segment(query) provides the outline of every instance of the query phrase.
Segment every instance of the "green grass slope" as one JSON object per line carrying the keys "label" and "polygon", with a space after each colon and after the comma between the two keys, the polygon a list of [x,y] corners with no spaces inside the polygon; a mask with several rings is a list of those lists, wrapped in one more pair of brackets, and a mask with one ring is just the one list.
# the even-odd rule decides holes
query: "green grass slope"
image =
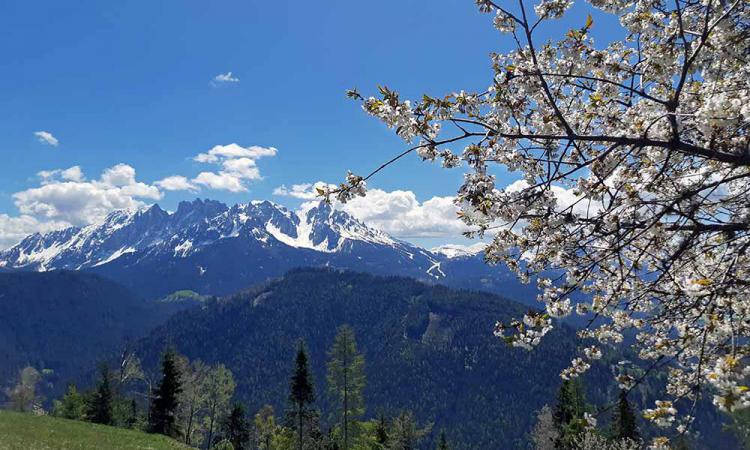
{"label": "green grass slope", "polygon": [[186,449],[191,448],[164,436],[148,434],[142,432],[100,425],[45,416],[36,416],[5,411],[0,411],[0,450],[98,450],[102,449],[113,450],[132,450],[136,449],[147,450],[157,450]]}

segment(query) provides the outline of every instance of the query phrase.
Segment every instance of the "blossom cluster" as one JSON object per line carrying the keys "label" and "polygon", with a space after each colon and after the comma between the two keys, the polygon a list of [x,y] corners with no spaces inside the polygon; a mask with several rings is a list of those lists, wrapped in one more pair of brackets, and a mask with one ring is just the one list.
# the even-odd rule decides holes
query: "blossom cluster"
{"label": "blossom cluster", "polygon": [[657,426],[666,427],[670,425],[674,422],[677,411],[673,406],[672,401],[658,400],[656,402],[656,408],[652,409],[646,409],[643,413],[644,418],[646,418],[654,422]]}
{"label": "blossom cluster", "polygon": [[[644,414],[659,425],[673,425],[677,403],[694,399],[709,387],[717,407],[731,411],[750,406],[747,383],[750,327],[750,80],[749,2],[742,0],[677,0],[673,3],[626,0],[589,0],[592,7],[617,16],[626,38],[598,46],[590,36],[593,20],[574,18],[570,30],[558,39],[541,42],[535,37],[547,21],[566,16],[571,0],[546,0],[509,6],[490,0],[475,0],[480,12],[493,14],[493,25],[516,45],[510,52],[491,55],[492,74],[483,92],[457,91],[444,96],[425,96],[419,101],[402,100],[397,92],[381,87],[379,97],[350,96],[404,139],[424,161],[440,160],[445,168],[461,166],[467,171],[455,197],[461,219],[473,229],[467,236],[491,238],[484,255],[489,264],[504,263],[523,281],[537,280],[542,311],[496,327],[495,334],[513,345],[528,349],[537,346],[552,327],[552,321],[573,312],[590,318],[590,326],[578,335],[604,346],[622,345],[628,333],[635,335],[635,350],[644,365],[667,372],[667,399]],[[602,354],[598,347],[588,347],[560,374],[567,379],[581,374]],[[366,180],[383,167],[366,177],[348,176],[347,183],[327,193],[345,201],[355,195],[364,195]],[[508,187],[497,185],[498,166],[519,179]],[[620,386],[630,390],[642,379],[623,373],[615,375]],[[463,145],[463,151],[453,153],[447,146]],[[583,294],[584,301],[572,302],[573,293]]]}

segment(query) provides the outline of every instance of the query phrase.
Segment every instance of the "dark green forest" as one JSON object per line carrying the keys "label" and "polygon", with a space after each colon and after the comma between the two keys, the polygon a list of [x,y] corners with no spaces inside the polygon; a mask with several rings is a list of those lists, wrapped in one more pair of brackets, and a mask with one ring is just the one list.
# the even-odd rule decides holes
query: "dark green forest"
{"label": "dark green forest", "polygon": [[[198,296],[184,291],[158,301],[145,302],[95,276],[62,272],[45,275],[46,291],[20,292],[24,280],[37,274],[21,275],[17,283],[6,283],[6,292],[13,292],[19,309],[26,295],[48,299],[46,304],[28,303],[41,319],[54,313],[55,299],[84,299],[88,311],[99,311],[97,316],[75,315],[76,309],[70,309],[69,324],[57,324],[67,340],[76,344],[49,354],[36,347],[14,347],[17,362],[28,364],[4,393],[23,409],[45,408],[63,417],[133,428],[169,435],[191,444],[213,442],[248,434],[258,446],[262,435],[284,448],[300,440],[293,432],[305,428],[305,438],[325,446],[365,439],[362,448],[401,448],[397,447],[367,447],[381,436],[400,436],[413,444],[404,448],[500,449],[528,449],[533,445],[535,426],[543,421],[544,406],[559,407],[566,388],[559,376],[579,343],[574,329],[561,324],[532,352],[510,346],[491,334],[495,323],[524,315],[528,307],[492,294],[428,285],[407,278],[378,276],[328,269],[298,269],[278,279],[224,298]],[[625,410],[610,367],[616,356],[606,355],[591,368],[576,391],[573,412],[566,415],[564,428],[579,436],[584,412],[597,416],[601,430],[616,429],[610,423],[618,411],[636,410],[653,403],[654,393],[661,384],[659,374],[629,393]],[[732,448],[732,436],[720,430],[724,418],[706,407],[695,426],[699,434],[689,448]],[[306,418],[303,425],[290,419],[290,378],[299,371],[299,350],[305,351],[305,379],[314,392],[295,416]],[[148,335],[138,340],[105,326],[118,320]],[[334,354],[341,360],[351,357],[358,375],[342,383],[341,363],[335,363]],[[41,322],[22,342],[46,339],[43,330],[56,329]],[[622,429],[638,428],[644,438],[654,433],[634,417]],[[342,411],[342,385],[347,387],[346,423]],[[342,330],[348,330],[346,342],[341,341]],[[131,310],[120,311],[118,301]],[[110,300],[96,303],[95,296]]]}

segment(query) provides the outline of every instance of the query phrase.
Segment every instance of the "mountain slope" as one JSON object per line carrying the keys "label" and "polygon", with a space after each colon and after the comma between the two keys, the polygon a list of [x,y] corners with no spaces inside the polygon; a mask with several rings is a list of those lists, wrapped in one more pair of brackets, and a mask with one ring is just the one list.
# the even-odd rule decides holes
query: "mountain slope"
{"label": "mountain slope", "polygon": [[156,205],[137,211],[115,211],[99,224],[30,236],[17,245],[0,253],[0,267],[45,271],[54,269],[85,270],[104,275],[149,298],[161,297],[175,291],[188,289],[203,294],[226,295],[253,284],[277,277],[296,267],[335,267],[386,275],[399,275],[461,287],[483,288],[532,300],[534,290],[520,284],[506,268],[485,266],[480,254],[443,250],[432,252],[393,238],[324,203],[310,204],[296,212],[267,201],[236,205],[230,208],[216,201],[181,202],[175,213],[168,213]]}
{"label": "mountain slope", "polygon": [[[160,352],[169,344],[190,358],[212,363],[222,362],[232,370],[238,383],[238,394],[252,412],[269,402],[279,411],[284,409],[293,357],[298,339],[303,338],[309,349],[320,405],[328,409],[324,393],[326,351],[330,348],[338,325],[349,324],[355,329],[359,346],[366,358],[367,389],[365,393],[370,417],[381,411],[394,414],[403,409],[413,409],[422,421],[435,422],[435,430],[446,429],[454,441],[463,443],[462,448],[511,448],[522,443],[533,422],[533,411],[552,400],[559,381],[558,373],[566,364],[576,344],[572,330],[560,329],[535,354],[508,347],[492,336],[494,322],[523,314],[526,307],[493,295],[431,286],[408,279],[325,270],[305,269],[291,272],[281,280],[176,315],[149,335],[138,345],[147,367],[157,367]],[[598,386],[605,386],[610,377],[606,369],[593,372],[592,378],[601,377]]]}
{"label": "mountain slope", "polygon": [[52,369],[52,375],[44,380],[51,383],[69,381],[69,377],[79,374],[83,367],[87,370],[119,350],[126,341],[141,337],[149,329],[165,318],[165,314],[151,306],[127,289],[107,279],[87,273],[63,271],[41,273],[27,272],[0,273],[0,385],[16,376],[18,369],[30,364],[38,369]]}

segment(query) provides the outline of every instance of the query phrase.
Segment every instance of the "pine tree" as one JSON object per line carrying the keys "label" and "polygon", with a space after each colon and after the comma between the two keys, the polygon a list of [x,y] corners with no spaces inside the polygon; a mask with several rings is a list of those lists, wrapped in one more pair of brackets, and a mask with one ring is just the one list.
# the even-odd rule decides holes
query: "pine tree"
{"label": "pine tree", "polygon": [[92,398],[89,406],[88,417],[91,422],[108,425],[113,424],[113,395],[110,382],[110,373],[109,368],[103,364],[100,370],[101,378],[96,390]]}
{"label": "pine tree", "polygon": [[619,394],[619,402],[613,418],[612,429],[613,437],[619,440],[626,439],[630,439],[634,441],[639,441],[640,437],[637,429],[636,416],[627,398],[627,391],[621,390]]}
{"label": "pine tree", "polygon": [[295,362],[295,369],[291,379],[290,386],[288,417],[293,421],[297,432],[297,449],[302,450],[305,434],[305,422],[310,421],[313,417],[312,403],[315,401],[314,389],[308,363],[308,358],[302,341],[300,341]]}
{"label": "pine tree", "polygon": [[56,403],[54,413],[57,416],[74,420],[83,420],[86,416],[86,400],[83,395],[79,392],[74,384],[69,384],[65,394],[60,402]]}
{"label": "pine tree", "polygon": [[328,372],[327,378],[329,394],[338,406],[333,415],[341,430],[343,439],[343,450],[349,450],[351,440],[355,437],[358,426],[357,419],[363,415],[365,410],[362,392],[365,384],[364,363],[364,357],[357,353],[356,342],[353,329],[346,324],[339,328],[332,347],[329,353]]}
{"label": "pine tree", "polygon": [[225,439],[232,443],[234,450],[244,450],[249,448],[250,434],[250,425],[245,415],[245,410],[242,404],[235,404],[228,417],[222,422],[222,430]]}
{"label": "pine tree", "polygon": [[553,416],[555,427],[558,432],[558,437],[555,442],[555,448],[560,449],[570,449],[574,439],[579,434],[584,430],[584,414],[586,410],[585,400],[581,383],[576,379],[574,380],[565,380],[560,389],[558,395],[558,401],[553,412]]}
{"label": "pine tree", "polygon": [[173,437],[177,437],[179,433],[177,422],[178,395],[181,391],[180,375],[177,369],[176,360],[176,356],[173,350],[169,349],[164,353],[162,364],[162,379],[155,393],[151,406],[149,417],[149,431],[153,433],[158,433]]}

